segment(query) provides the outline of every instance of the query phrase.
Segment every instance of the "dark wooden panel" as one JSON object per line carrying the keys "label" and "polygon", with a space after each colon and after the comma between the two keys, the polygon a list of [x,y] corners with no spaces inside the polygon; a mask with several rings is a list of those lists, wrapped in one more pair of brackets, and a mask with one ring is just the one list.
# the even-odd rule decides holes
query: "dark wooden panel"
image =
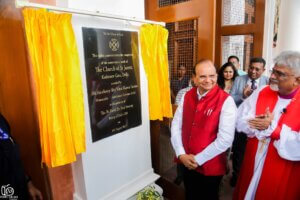
{"label": "dark wooden panel", "polygon": [[235,35],[241,35],[255,33],[256,31],[256,27],[258,27],[254,24],[246,24],[248,25],[244,24],[246,25],[240,25],[226,26],[222,26],[221,28],[222,36],[228,35],[232,35],[233,31]]}
{"label": "dark wooden panel", "polygon": [[159,174],[160,172],[160,162],[159,147],[160,141],[159,143],[160,127],[160,123],[162,123],[158,120],[152,121],[154,120],[150,121],[150,127],[151,145],[151,151],[152,165],[154,169],[154,172]]}
{"label": "dark wooden panel", "polygon": [[221,27],[222,19],[222,4],[220,0],[217,0],[216,7],[216,29],[215,46],[215,65],[218,67],[220,67],[222,63],[222,49],[221,34],[222,34],[221,30],[222,26]]}
{"label": "dark wooden panel", "polygon": [[74,187],[72,169],[71,164],[69,164],[62,166],[48,169],[49,177],[51,188],[53,200],[69,200],[73,199]]}
{"label": "dark wooden panel", "polygon": [[254,57],[258,57],[262,56],[263,52],[263,43],[264,29],[264,25],[265,7],[265,0],[256,0],[256,10],[255,17],[256,31],[254,35],[254,46],[253,55]]}
{"label": "dark wooden panel", "polygon": [[42,192],[45,199],[50,199],[49,187],[47,187],[48,181],[46,172],[42,169],[41,160],[41,152],[39,138],[38,120],[37,119],[35,103],[33,96],[33,92],[31,84],[31,79],[30,68],[27,55],[23,28],[22,23],[22,16],[20,10],[15,9],[14,5],[14,1],[8,0],[1,0],[0,5],[0,72],[1,76],[0,89],[0,109],[10,123],[12,134],[15,139],[20,146],[21,152],[21,156],[26,172],[31,176],[34,183]]}
{"label": "dark wooden panel", "polygon": [[163,177],[161,177],[156,183],[161,187],[163,188],[163,196],[170,200],[185,200],[185,192],[184,188],[173,183]]}
{"label": "dark wooden panel", "polygon": [[[41,164],[41,152],[39,134],[39,128],[36,103],[34,89],[34,82],[32,78],[32,72],[26,44],[22,15],[20,10],[14,7],[14,1],[10,0],[0,0],[0,72],[1,76],[0,89],[0,110],[8,120],[11,126],[13,136],[20,146],[22,160],[26,171],[31,177],[35,185],[40,189],[43,194],[44,199],[73,199],[74,186],[71,165],[67,165],[59,168],[49,169]],[[45,3],[54,5],[55,1],[37,1],[30,2]]]}

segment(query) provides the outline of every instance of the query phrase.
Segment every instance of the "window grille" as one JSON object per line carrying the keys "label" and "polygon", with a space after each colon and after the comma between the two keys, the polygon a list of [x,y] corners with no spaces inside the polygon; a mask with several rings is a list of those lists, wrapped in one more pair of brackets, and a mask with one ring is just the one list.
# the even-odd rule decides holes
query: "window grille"
{"label": "window grille", "polygon": [[158,3],[159,3],[159,7],[163,7],[172,5],[188,1],[191,1],[189,0],[159,0]]}

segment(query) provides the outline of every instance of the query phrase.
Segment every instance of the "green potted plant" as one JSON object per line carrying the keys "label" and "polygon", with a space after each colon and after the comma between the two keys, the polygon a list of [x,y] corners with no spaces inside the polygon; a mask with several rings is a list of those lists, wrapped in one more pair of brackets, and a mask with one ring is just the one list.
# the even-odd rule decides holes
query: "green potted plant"
{"label": "green potted plant", "polygon": [[163,199],[161,195],[160,195],[158,191],[156,191],[154,186],[152,185],[150,186],[148,186],[142,190],[137,193],[137,200],[161,200]]}

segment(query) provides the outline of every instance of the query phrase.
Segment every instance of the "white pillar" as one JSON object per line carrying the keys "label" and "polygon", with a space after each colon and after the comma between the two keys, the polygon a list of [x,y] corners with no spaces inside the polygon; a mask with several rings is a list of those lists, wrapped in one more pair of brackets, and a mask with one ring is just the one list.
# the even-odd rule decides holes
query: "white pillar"
{"label": "white pillar", "polygon": [[275,4],[276,0],[266,0],[265,3],[265,13],[264,30],[263,49],[263,57],[266,61],[266,69],[264,75],[270,76],[269,72],[271,68],[272,70],[273,64],[273,46],[274,26],[275,6]]}
{"label": "white pillar", "polygon": [[300,1],[298,0],[281,0],[281,2],[279,14],[279,22],[278,37],[278,41],[276,51],[274,56],[278,55],[281,52],[287,50],[291,50],[300,51]]}

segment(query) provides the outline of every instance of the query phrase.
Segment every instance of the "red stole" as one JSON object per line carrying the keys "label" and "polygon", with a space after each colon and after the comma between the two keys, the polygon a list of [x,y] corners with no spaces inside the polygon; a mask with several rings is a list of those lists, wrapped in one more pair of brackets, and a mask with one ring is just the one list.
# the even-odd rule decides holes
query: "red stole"
{"label": "red stole", "polygon": [[[286,108],[286,112],[280,117],[277,127],[271,136],[271,140],[268,149],[262,172],[255,197],[256,200],[265,200],[269,199],[276,200],[295,200],[300,199],[300,186],[299,182],[300,178],[300,161],[289,161],[284,159],[279,156],[275,147],[274,146],[274,141],[280,138],[280,133],[282,125],[284,124],[288,126],[293,130],[299,132],[300,128],[299,116],[300,106],[300,89]],[[257,151],[258,141],[256,138],[249,138],[247,144],[243,163],[237,185],[235,189],[233,199],[238,200],[243,200],[246,193],[252,177],[254,169],[255,156]],[[266,108],[269,107],[270,111],[272,112],[278,100],[278,96],[277,92],[272,91],[268,85],[260,93],[257,100],[256,109],[256,115],[265,113]]]}
{"label": "red stole", "polygon": [[[198,101],[197,93],[197,89],[196,87],[187,92],[185,96],[183,108],[182,135],[182,140],[184,148],[187,154],[193,154],[195,155],[202,151],[210,144],[216,139],[218,131],[219,120],[222,107],[224,102],[229,95],[217,86],[216,86],[208,92],[205,96]],[[213,176],[222,175],[226,173],[226,157],[225,152],[219,155],[208,161],[201,166],[196,169],[198,172],[208,176]]]}

